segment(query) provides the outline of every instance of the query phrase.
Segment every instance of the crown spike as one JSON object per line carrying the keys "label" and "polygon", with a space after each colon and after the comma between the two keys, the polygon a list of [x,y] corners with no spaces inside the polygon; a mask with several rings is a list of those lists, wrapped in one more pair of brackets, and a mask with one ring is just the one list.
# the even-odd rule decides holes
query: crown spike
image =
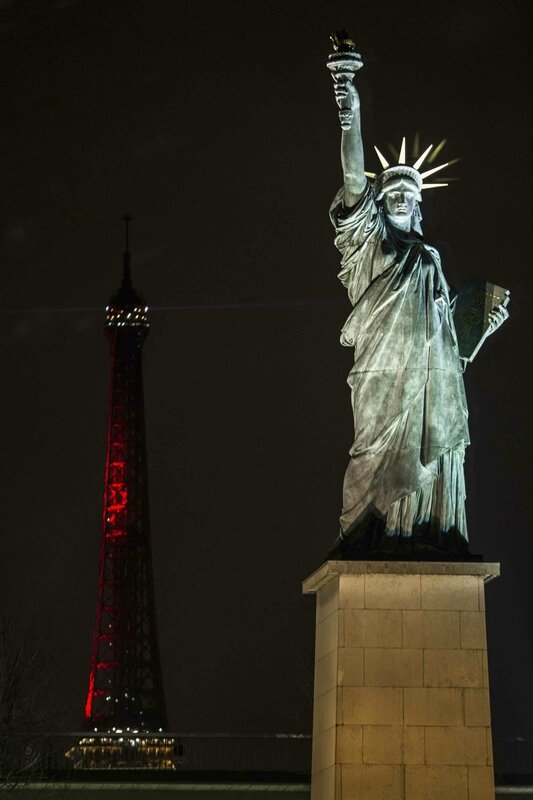
{"label": "crown spike", "polygon": [[448,186],[448,183],[429,183],[427,184],[423,184],[421,188],[422,190],[430,188],[437,188],[444,187]]}
{"label": "crown spike", "polygon": [[440,153],[442,149],[443,149],[447,142],[447,139],[442,139],[431,154],[428,160],[428,163],[433,163]]}
{"label": "crown spike", "polygon": [[428,148],[422,153],[413,165],[414,170],[415,169],[419,169],[419,168],[422,164],[431,150],[433,146],[431,143]]}
{"label": "crown spike", "polygon": [[373,172],[371,172],[365,171],[364,173],[366,177],[367,177],[373,180],[374,179],[377,177],[377,174]]}
{"label": "crown spike", "polygon": [[399,157],[398,160],[398,164],[405,164],[406,162],[406,140],[403,136],[402,140]]}
{"label": "crown spike", "polygon": [[388,142],[387,145],[389,150],[396,162],[398,162],[399,154],[398,150],[393,146],[391,142]]}
{"label": "crown spike", "polygon": [[446,163],[420,174],[422,178],[423,179],[443,169],[448,166],[450,162],[446,162]]}
{"label": "crown spike", "polygon": [[382,167],[384,168],[382,169],[387,169],[389,166],[389,164],[385,158],[376,146],[374,144],[374,148],[379,159]]}

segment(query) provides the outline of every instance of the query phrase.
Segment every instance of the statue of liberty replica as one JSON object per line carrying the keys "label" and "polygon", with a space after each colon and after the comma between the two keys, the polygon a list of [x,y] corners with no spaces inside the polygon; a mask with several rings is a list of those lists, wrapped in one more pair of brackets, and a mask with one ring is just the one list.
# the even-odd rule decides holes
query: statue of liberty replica
{"label": "statue of liberty replica", "polygon": [[[438,251],[423,240],[420,207],[423,189],[444,185],[425,181],[447,164],[424,170],[422,166],[431,151],[431,146],[411,165],[406,164],[406,148],[403,140],[397,164],[390,165],[376,148],[383,171],[379,174],[365,173],[359,99],[353,77],[363,62],[346,32],[333,35],[334,51],[328,60],[342,129],[341,156],[344,181],[331,206],[330,215],[336,232],[335,244],[341,254],[340,280],[346,288],[353,308],[342,330],[341,344],[354,349],[354,364],[349,374],[355,436],[344,481],[340,536],[327,559],[470,560],[469,548],[465,510],[464,456],[469,440],[463,370],[481,344],[507,317],[508,292],[484,281],[480,299],[473,303],[471,287],[462,300],[447,285]],[[461,327],[463,339],[474,336],[475,344],[465,353],[458,334]],[[481,319],[478,332],[471,327],[477,312]]]}

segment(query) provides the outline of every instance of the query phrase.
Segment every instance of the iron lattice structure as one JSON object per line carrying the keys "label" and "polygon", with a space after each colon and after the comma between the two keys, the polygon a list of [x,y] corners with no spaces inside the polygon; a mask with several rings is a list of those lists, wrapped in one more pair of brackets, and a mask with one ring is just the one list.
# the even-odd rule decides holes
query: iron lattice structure
{"label": "iron lattice structure", "polygon": [[[122,285],[107,307],[105,328],[111,351],[111,368],[102,534],[100,553],[97,606],[92,648],[88,691],[85,710],[86,730],[99,733],[147,734],[168,730],[158,647],[151,555],[142,369],[142,347],[149,330],[147,308],[141,295],[134,290],[131,279],[129,252],[125,252]],[[105,740],[87,737],[68,756],[79,758],[82,747],[84,768],[121,766],[116,739],[105,747]],[[171,767],[172,740],[165,741],[158,758],[146,744],[146,736],[124,739],[128,748],[136,741],[138,767]],[[131,751],[127,757],[131,767]]]}

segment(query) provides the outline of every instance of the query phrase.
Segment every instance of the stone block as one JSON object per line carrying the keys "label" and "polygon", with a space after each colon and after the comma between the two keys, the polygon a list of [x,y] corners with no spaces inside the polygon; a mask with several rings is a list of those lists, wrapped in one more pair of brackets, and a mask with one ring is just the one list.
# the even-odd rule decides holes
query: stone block
{"label": "stone block", "polygon": [[387,765],[364,765],[342,765],[342,796],[344,800],[359,798],[366,800],[405,800],[404,790],[403,767]]}
{"label": "stone block", "polygon": [[458,611],[422,610],[405,610],[403,614],[403,646],[409,648],[454,649],[460,649],[460,617]]}
{"label": "stone block", "polygon": [[490,702],[489,693],[488,689],[481,688],[477,689],[472,689],[464,688],[464,695],[465,726],[482,726],[486,727],[491,725]]}
{"label": "stone block", "polygon": [[391,648],[386,649],[378,648],[365,648],[364,653],[364,681],[366,686],[391,686],[404,687],[423,686],[423,650]]}
{"label": "stone block", "polygon": [[364,608],[364,575],[361,574],[357,575],[341,575],[339,581],[339,601],[338,599],[339,608],[346,609],[357,609]]}
{"label": "stone block", "polygon": [[336,688],[337,684],[337,672],[338,650],[333,650],[319,660],[315,662],[314,691],[314,698],[318,697],[326,692]]}
{"label": "stone block", "polygon": [[485,615],[485,611],[460,612],[461,642],[461,647],[465,649],[476,649],[487,650]]}
{"label": "stone block", "polygon": [[346,724],[386,725],[403,724],[403,700],[401,688],[377,687],[346,687],[342,689],[343,694],[342,707],[343,721]]}
{"label": "stone block", "polygon": [[426,764],[437,765],[473,765],[486,766],[487,762],[486,734],[484,728],[469,727],[426,727],[425,732],[425,742]]}
{"label": "stone block", "polygon": [[336,688],[323,694],[315,699],[313,713],[313,737],[318,735],[324,731],[336,725],[337,721],[337,695],[338,691]]}
{"label": "stone block", "polygon": [[488,664],[487,651],[481,651],[482,675],[482,687],[489,688],[489,679]]}
{"label": "stone block", "polygon": [[468,769],[469,800],[494,800],[495,795],[494,778],[493,768],[489,766],[470,766]]}
{"label": "stone block", "polygon": [[487,744],[487,765],[493,766],[494,762],[493,757],[493,752],[492,731],[490,727],[485,729],[486,730]]}
{"label": "stone block", "polygon": [[332,614],[321,622],[317,624],[316,628],[315,647],[315,660],[320,660],[327,654],[338,647],[338,630],[339,622],[337,614]]}
{"label": "stone block", "polygon": [[362,764],[362,745],[363,741],[362,732],[362,726],[358,725],[343,725],[337,727],[337,737],[336,741],[337,753],[337,763],[342,764]]}
{"label": "stone block", "polygon": [[331,766],[335,765],[336,749],[336,727],[334,726],[326,730],[321,731],[318,735],[313,736],[312,749],[312,769],[313,773],[319,772]]}
{"label": "stone block", "polygon": [[366,574],[364,578],[365,584],[365,609],[414,609],[420,608],[420,575],[414,574],[405,575],[391,574]]}
{"label": "stone block", "polygon": [[321,588],[317,594],[316,617],[317,624],[321,622],[339,609],[339,577],[333,579]]}
{"label": "stone block", "polygon": [[405,767],[405,800],[468,800],[468,773],[466,767],[446,766],[409,765]]}
{"label": "stone block", "polygon": [[476,650],[424,650],[424,685],[428,687],[467,687],[476,688],[482,686],[482,651]]}
{"label": "stone block", "polygon": [[421,575],[421,609],[438,610],[452,610],[461,611],[468,610],[479,611],[479,584],[483,579],[477,576],[467,575]]}
{"label": "stone block", "polygon": [[386,764],[390,765],[403,763],[403,726],[394,726],[380,725],[378,726],[363,726],[363,763],[368,764]]}
{"label": "stone block", "polygon": [[343,642],[345,647],[402,647],[402,612],[398,610],[348,610],[343,613]]}
{"label": "stone block", "polygon": [[336,695],[336,725],[343,725],[346,721],[344,718],[344,711],[343,707],[344,701],[344,687],[338,685]]}
{"label": "stone block", "polygon": [[480,580],[479,585],[479,610],[484,611],[485,611],[485,582]]}
{"label": "stone block", "polygon": [[462,690],[457,688],[406,688],[404,692],[404,725],[437,726],[461,726],[463,722],[463,701]]}
{"label": "stone block", "polygon": [[363,685],[363,648],[342,648],[338,650],[337,674],[339,686],[359,686]]}
{"label": "stone block", "polygon": [[311,800],[337,800],[341,797],[340,793],[336,794],[336,773],[339,768],[334,766],[313,774],[311,788]]}
{"label": "stone block", "polygon": [[423,727],[413,726],[407,726],[403,728],[404,751],[404,764],[425,764],[425,731]]}
{"label": "stone block", "polygon": [[492,767],[468,767],[468,800],[494,800],[494,771]]}

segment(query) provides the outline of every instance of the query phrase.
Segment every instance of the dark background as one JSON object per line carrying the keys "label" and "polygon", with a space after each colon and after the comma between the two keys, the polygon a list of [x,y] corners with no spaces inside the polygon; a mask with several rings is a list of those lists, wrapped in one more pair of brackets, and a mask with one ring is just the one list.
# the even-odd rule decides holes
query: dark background
{"label": "dark background", "polygon": [[350,306],[335,273],[340,269],[326,209],[341,180],[337,113],[325,64],[331,30],[348,27],[366,60],[359,77],[368,170],[379,168],[371,148],[420,133],[422,145],[448,138],[443,156],[463,158],[451,172],[462,179],[446,189],[424,194],[425,238],[439,248],[452,285],[478,275],[511,288],[511,320],[491,339],[466,374],[473,443],[467,453],[468,511],[472,549],[501,564],[502,576],[487,588],[490,663],[495,738],[533,737],[532,704],[530,461],[531,178],[530,57],[531,4],[507,0],[487,2],[181,2],[177,0],[6,0],[0,3],[0,94],[2,418],[0,597],[16,625],[29,625],[43,640],[63,729],[79,729],[85,697],[96,595],[107,405],[108,349],[103,334],[103,307],[120,282],[123,213],[132,213],[133,279],[151,307],[152,332],[145,346],[145,380],[154,563],[161,654],[171,728],[180,731],[310,731],[314,600],[301,595],[300,581],[319,566],[335,536],[353,420],[345,381],[353,355],[337,339]]}

